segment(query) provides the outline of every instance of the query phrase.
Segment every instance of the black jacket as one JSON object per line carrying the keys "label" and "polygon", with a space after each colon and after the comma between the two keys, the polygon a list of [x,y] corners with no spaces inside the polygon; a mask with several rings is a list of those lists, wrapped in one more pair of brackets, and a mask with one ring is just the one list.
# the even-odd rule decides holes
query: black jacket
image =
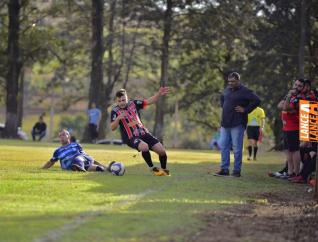
{"label": "black jacket", "polygon": [[[241,85],[234,89],[226,88],[223,93],[221,97],[222,117],[221,126],[225,128],[230,128],[235,127],[239,125],[246,127],[247,124],[248,114],[256,108],[260,103],[260,99],[253,91],[242,85]],[[240,106],[244,108],[245,112],[243,113],[236,112],[234,108],[237,106]]]}

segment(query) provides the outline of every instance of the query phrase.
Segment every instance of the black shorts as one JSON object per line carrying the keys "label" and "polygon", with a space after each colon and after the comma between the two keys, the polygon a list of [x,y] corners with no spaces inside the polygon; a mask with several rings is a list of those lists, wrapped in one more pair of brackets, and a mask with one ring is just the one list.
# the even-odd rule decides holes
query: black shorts
{"label": "black shorts", "polygon": [[132,148],[138,150],[138,146],[141,141],[147,143],[150,149],[155,145],[160,142],[158,139],[151,134],[149,133],[147,133],[143,135],[138,137],[133,137],[132,139],[128,140],[127,145]]}
{"label": "black shorts", "polygon": [[300,144],[299,139],[299,130],[294,130],[296,131],[284,131],[284,148],[291,152],[298,151],[299,149]]}
{"label": "black shorts", "polygon": [[247,135],[248,139],[258,140],[259,139],[260,131],[260,126],[247,126]]}
{"label": "black shorts", "polygon": [[73,159],[72,164],[76,164],[81,167],[85,169],[85,170],[89,170],[88,169],[92,164],[93,166],[94,161],[93,158],[85,154],[81,154],[83,155],[79,155]]}
{"label": "black shorts", "polygon": [[91,139],[96,139],[98,136],[98,132],[97,125],[92,123],[89,123],[89,130]]}

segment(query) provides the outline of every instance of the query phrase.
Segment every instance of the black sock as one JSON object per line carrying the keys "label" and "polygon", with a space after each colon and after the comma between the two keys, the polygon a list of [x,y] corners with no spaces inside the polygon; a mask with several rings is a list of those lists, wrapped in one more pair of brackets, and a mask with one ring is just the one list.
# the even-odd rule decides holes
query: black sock
{"label": "black sock", "polygon": [[248,146],[248,150],[249,156],[250,158],[252,154],[252,146]]}
{"label": "black sock", "polygon": [[142,155],[145,161],[150,168],[153,167],[153,163],[151,157],[151,155],[149,151],[145,152],[142,152]]}
{"label": "black sock", "polygon": [[167,155],[162,155],[164,156],[159,156],[159,158],[161,166],[162,169],[166,169],[167,161]]}
{"label": "black sock", "polygon": [[257,154],[258,148],[257,146],[254,146],[254,159],[255,159]]}
{"label": "black sock", "polygon": [[104,172],[105,170],[105,168],[101,166],[96,166],[96,171]]}

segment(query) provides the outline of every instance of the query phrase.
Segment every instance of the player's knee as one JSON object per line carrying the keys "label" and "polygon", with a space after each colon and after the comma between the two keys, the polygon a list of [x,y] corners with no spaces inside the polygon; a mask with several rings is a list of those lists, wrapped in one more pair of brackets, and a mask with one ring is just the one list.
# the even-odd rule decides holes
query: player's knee
{"label": "player's knee", "polygon": [[138,149],[140,150],[138,151],[145,152],[149,151],[149,147],[148,144],[144,143],[140,143]]}
{"label": "player's knee", "polygon": [[167,155],[164,149],[160,150],[158,152],[159,157],[160,156],[167,156]]}

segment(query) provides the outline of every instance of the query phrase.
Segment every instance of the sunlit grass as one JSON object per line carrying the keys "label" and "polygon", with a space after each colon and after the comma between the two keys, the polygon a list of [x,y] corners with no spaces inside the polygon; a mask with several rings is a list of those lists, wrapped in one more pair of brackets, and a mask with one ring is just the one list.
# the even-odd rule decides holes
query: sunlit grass
{"label": "sunlit grass", "polygon": [[[175,150],[168,150],[169,164],[172,173],[172,177],[155,177],[151,175],[140,154],[131,149],[119,146],[93,145],[84,145],[84,149],[97,160],[106,164],[112,160],[122,161],[128,170],[124,177],[116,177],[106,173],[78,173],[62,171],[57,163],[51,170],[45,170],[39,169],[52,155],[58,144],[0,140],[0,241],[35,241],[42,238],[47,238],[53,241],[126,241],[177,240],[182,241],[204,225],[200,218],[205,211],[224,209],[229,206],[244,204],[253,196],[260,203],[267,202],[257,198],[256,194],[271,191],[278,191],[282,189],[298,189],[285,181],[271,179],[266,176],[267,171],[279,169],[284,156],[279,153],[261,153],[257,162],[243,162],[243,177],[238,179],[232,178],[219,178],[213,176],[208,172],[218,170],[220,154],[209,151]],[[153,154],[154,161],[158,165],[158,158]]]}

